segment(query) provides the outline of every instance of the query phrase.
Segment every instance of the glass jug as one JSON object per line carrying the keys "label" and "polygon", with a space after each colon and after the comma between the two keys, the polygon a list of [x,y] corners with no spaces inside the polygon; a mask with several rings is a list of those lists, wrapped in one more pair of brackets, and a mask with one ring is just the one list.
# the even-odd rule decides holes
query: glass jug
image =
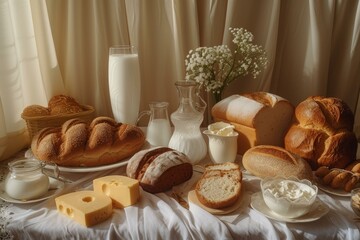
{"label": "glass jug", "polygon": [[198,84],[194,81],[177,81],[175,85],[178,91],[180,101],[178,109],[172,113],[170,117],[175,129],[168,146],[185,154],[186,154],[193,164],[200,162],[206,155],[207,151],[206,143],[200,130],[200,126],[203,120],[203,114],[207,106],[204,100],[199,96],[198,89]]}
{"label": "glass jug", "polygon": [[[5,183],[5,191],[11,198],[21,200],[28,200],[40,197],[45,194],[48,190],[50,182],[49,181],[49,176],[53,175],[45,172],[44,165],[50,164],[33,159],[21,159],[9,162],[8,166],[9,168],[9,172],[6,178]],[[51,164],[55,165],[53,177],[58,178],[59,174],[59,170],[55,164]]]}
{"label": "glass jug", "polygon": [[152,102],[149,104],[150,110],[141,112],[138,118],[137,123],[144,115],[149,115],[150,117],[147,129],[146,135],[146,139],[150,145],[155,146],[168,146],[169,141],[171,136],[171,129],[167,109],[169,104],[166,102]]}

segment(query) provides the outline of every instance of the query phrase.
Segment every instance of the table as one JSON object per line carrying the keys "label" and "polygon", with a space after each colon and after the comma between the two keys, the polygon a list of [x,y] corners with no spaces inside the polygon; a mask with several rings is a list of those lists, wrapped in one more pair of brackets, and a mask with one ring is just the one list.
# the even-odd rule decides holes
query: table
{"label": "table", "polygon": [[[250,199],[252,194],[260,191],[260,179],[247,174],[243,175],[242,207],[227,215],[212,215],[197,205],[189,201],[189,209],[182,207],[170,194],[174,192],[186,199],[186,194],[201,175],[201,173],[194,171],[192,179],[185,183],[175,187],[172,191],[156,194],[151,194],[141,190],[141,199],[137,204],[123,209],[115,209],[112,217],[104,222],[89,228],[84,227],[57,212],[54,200],[55,196],[41,202],[26,204],[15,204],[2,201],[0,205],[0,228],[1,232],[0,239],[6,239],[12,237],[16,239],[160,239],[360,239],[360,221],[354,221],[355,215],[350,206],[350,197],[333,196],[319,190],[318,198],[329,207],[329,212],[318,220],[312,222],[298,223],[281,222],[269,219],[250,207]],[[100,171],[79,173],[63,172],[61,175],[73,182],[66,185],[60,194],[78,190],[92,189],[92,180],[98,177],[113,174],[125,174],[126,166],[122,166],[117,168]],[[208,164],[210,160],[206,158],[200,165]],[[0,176],[0,180],[4,180],[4,170]],[[242,160],[238,157],[237,161]]]}

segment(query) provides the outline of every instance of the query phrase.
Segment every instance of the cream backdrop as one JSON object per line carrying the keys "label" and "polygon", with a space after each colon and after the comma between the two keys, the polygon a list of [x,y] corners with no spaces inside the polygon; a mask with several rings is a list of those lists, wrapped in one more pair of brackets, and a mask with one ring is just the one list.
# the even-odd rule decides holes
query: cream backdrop
{"label": "cream backdrop", "polygon": [[[360,5],[358,0],[216,0],[49,0],[0,0],[0,159],[4,159],[28,144],[25,124],[20,115],[24,107],[31,104],[46,105],[51,96],[62,93],[74,96],[80,103],[94,105],[98,115],[112,116],[107,81],[108,50],[111,45],[124,44],[136,45],[139,50],[141,74],[141,110],[147,109],[149,101],[166,101],[170,102],[169,113],[176,109],[178,99],[174,82],[184,78],[184,60],[189,50],[201,46],[210,46],[224,44],[232,45],[228,27],[242,27],[251,31],[255,36],[255,42],[264,46],[268,54],[269,64],[266,70],[256,79],[245,79],[236,82],[225,91],[225,97],[231,94],[253,91],[269,91],[289,99],[295,105],[310,95],[322,95],[339,97],[346,101],[356,115],[355,127],[358,137],[360,133],[360,106],[359,102],[360,82]],[[209,106],[213,101],[208,96]],[[209,123],[206,117],[204,125]]]}

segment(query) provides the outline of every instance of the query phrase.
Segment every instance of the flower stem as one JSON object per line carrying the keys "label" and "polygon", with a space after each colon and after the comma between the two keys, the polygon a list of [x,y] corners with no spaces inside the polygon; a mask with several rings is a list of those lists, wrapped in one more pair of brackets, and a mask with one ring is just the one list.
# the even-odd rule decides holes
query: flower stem
{"label": "flower stem", "polygon": [[222,95],[223,89],[219,89],[218,91],[213,92],[214,97],[215,101],[215,103],[217,103],[222,100]]}

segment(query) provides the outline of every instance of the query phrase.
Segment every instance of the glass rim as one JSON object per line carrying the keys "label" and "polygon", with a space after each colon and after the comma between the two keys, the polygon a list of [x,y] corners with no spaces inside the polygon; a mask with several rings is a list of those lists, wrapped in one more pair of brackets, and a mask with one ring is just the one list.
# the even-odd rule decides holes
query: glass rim
{"label": "glass rim", "polygon": [[38,161],[34,159],[17,159],[19,160],[15,160],[8,163],[9,169],[9,170],[14,171],[18,173],[25,172],[29,172],[44,168],[43,167],[43,163]]}
{"label": "glass rim", "polygon": [[195,81],[191,80],[179,80],[175,82],[175,85],[178,86],[196,86],[199,84]]}
{"label": "glass rim", "polygon": [[168,107],[169,105],[169,103],[165,101],[151,101],[149,104],[149,106],[161,108],[162,107]]}
{"label": "glass rim", "polygon": [[119,45],[113,45],[109,47],[109,51],[111,49],[136,49],[138,48],[134,45],[121,44]]}
{"label": "glass rim", "polygon": [[138,54],[138,50],[136,46],[132,45],[114,45],[109,47],[109,55],[116,54]]}

